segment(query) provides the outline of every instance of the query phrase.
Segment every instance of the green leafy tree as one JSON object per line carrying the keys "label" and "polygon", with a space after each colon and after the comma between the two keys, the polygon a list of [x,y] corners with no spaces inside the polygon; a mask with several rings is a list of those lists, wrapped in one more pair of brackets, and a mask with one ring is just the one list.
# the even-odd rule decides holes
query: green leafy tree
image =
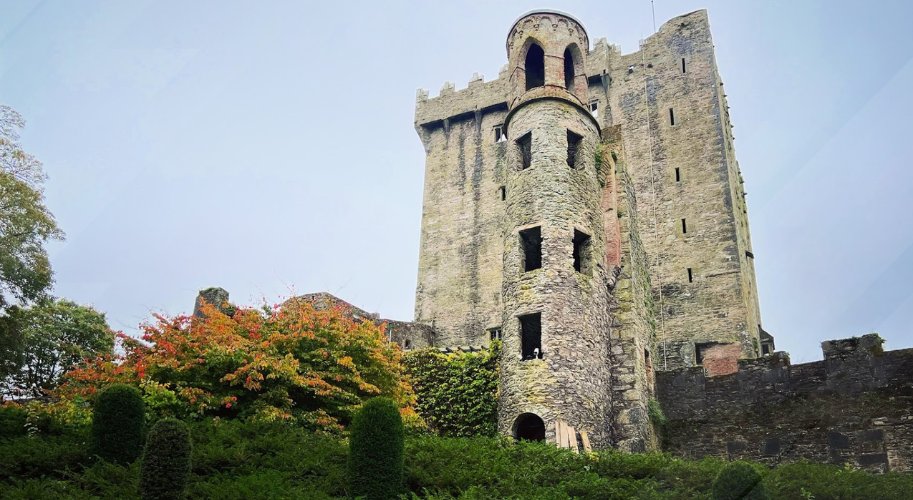
{"label": "green leafy tree", "polygon": [[95,401],[91,430],[92,446],[93,452],[108,461],[124,464],[132,462],[142,453],[145,416],[144,405],[140,391],[135,387],[123,384],[113,384],[99,392]]}
{"label": "green leafy tree", "polygon": [[90,307],[80,305],[67,300],[47,300],[26,308],[14,306],[7,311],[7,316],[0,320],[0,331],[5,342],[0,342],[0,348],[6,352],[5,375],[3,387],[5,394],[15,396],[40,397],[57,386],[65,372],[84,360],[112,352],[115,336],[109,327],[103,314]]}
{"label": "green leafy tree", "polygon": [[189,429],[185,423],[173,418],[165,418],[155,423],[149,432],[142,459],[140,475],[140,494],[144,500],[167,500],[183,498],[191,469],[191,441]]}
{"label": "green leafy tree", "polygon": [[52,272],[44,245],[51,239],[63,239],[63,234],[58,227],[52,214],[44,205],[42,186],[45,176],[40,161],[23,150],[19,142],[19,130],[25,125],[21,115],[8,106],[0,105],[0,310],[5,309],[13,300],[24,304],[42,297],[52,284]]}
{"label": "green leafy tree", "polygon": [[404,468],[404,428],[398,407],[390,398],[375,398],[370,400],[356,413],[351,426],[350,449],[348,468],[349,472],[350,493],[356,497],[364,497],[370,500],[382,500],[396,498],[403,491]]}

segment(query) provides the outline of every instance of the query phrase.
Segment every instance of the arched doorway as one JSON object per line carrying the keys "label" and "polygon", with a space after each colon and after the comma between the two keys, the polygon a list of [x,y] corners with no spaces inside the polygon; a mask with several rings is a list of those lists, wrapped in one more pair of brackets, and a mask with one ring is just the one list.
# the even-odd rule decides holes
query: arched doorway
{"label": "arched doorway", "polygon": [[529,46],[525,60],[526,84],[526,90],[543,86],[545,82],[544,55],[543,49],[537,44],[534,43]]}
{"label": "arched doorway", "polygon": [[532,413],[523,413],[517,417],[513,426],[515,439],[519,440],[536,441],[545,441],[545,426],[544,422],[539,416]]}

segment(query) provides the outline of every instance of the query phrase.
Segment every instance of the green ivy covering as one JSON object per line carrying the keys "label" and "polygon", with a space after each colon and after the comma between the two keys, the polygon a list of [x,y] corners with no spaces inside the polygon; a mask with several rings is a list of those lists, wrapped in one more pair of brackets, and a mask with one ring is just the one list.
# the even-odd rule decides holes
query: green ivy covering
{"label": "green ivy covering", "polygon": [[417,399],[416,410],[431,430],[441,435],[450,437],[493,436],[497,433],[498,360],[500,349],[500,342],[495,341],[488,351],[473,353],[442,353],[434,349],[425,349],[408,353],[404,358],[406,370],[410,377]]}

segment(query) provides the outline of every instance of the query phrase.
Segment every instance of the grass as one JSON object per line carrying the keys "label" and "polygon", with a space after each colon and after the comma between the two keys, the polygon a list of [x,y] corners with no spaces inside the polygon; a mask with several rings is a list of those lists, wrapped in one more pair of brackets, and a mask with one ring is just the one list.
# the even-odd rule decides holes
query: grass
{"label": "grass", "polygon": [[[708,498],[713,479],[726,462],[718,459],[684,460],[661,454],[630,454],[608,451],[590,455],[579,455],[544,444],[514,443],[498,438],[445,438],[413,435],[406,440],[406,484],[412,498],[453,499],[513,498],[670,499]],[[245,424],[238,422],[193,423],[193,469],[188,491],[188,498],[249,499],[286,498],[347,498],[346,473],[347,447],[345,441],[280,424]],[[122,466],[101,461],[87,453],[87,434],[75,432],[53,436],[0,438],[0,499],[39,499],[137,498],[138,464]],[[757,465],[771,498],[858,499],[905,499],[913,489],[913,474],[876,475],[821,464],[797,463],[770,469]]]}

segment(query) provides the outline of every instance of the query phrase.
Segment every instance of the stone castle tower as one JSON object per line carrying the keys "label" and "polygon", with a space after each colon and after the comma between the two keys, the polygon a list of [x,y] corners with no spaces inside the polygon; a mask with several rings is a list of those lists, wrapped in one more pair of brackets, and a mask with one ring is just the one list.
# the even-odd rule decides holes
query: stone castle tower
{"label": "stone castle tower", "polygon": [[508,64],[496,80],[487,82],[476,76],[463,91],[446,84],[437,98],[419,90],[415,125],[427,154],[415,321],[433,326],[433,345],[444,348],[484,345],[496,337],[503,340],[499,424],[505,434],[561,442],[569,430],[595,447],[617,446],[632,450],[655,448],[656,439],[647,417],[648,401],[654,397],[654,371],[698,365],[716,358],[756,358],[773,343],[765,334],[763,348],[744,192],[735,156],[725,97],[717,70],[705,10],[674,18],[641,44],[640,52],[624,55],[601,39],[592,46],[583,24],[565,13],[538,10],[520,17],[510,29],[506,43]]}

